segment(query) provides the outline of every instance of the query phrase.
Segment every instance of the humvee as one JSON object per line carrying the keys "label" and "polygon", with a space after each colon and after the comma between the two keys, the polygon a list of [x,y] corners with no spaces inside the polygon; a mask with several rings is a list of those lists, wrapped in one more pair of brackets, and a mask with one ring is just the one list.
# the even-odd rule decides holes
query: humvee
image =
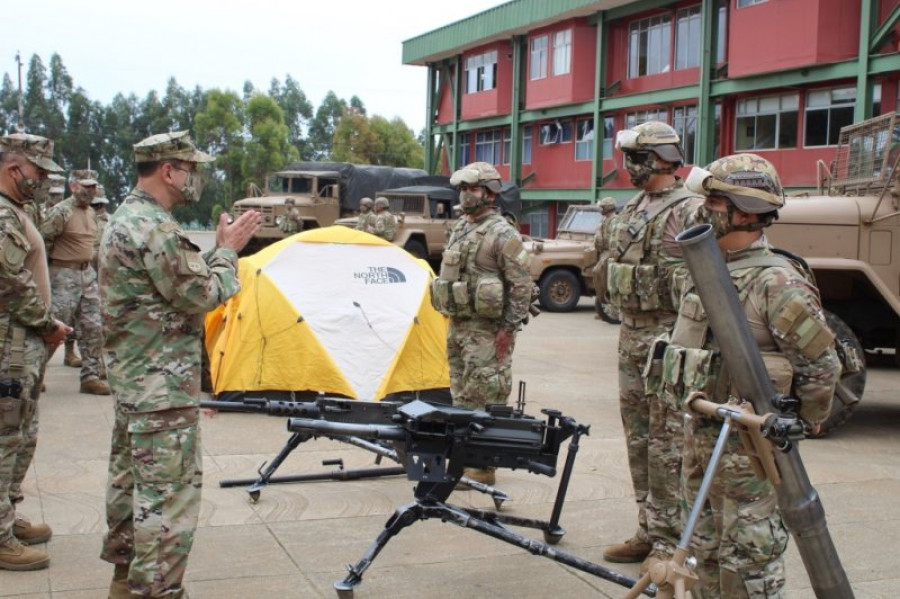
{"label": "humvee", "polygon": [[604,218],[597,205],[571,205],[558,226],[556,239],[526,238],[523,245],[531,255],[530,266],[531,273],[540,290],[539,302],[542,308],[550,312],[564,312],[573,310],[582,296],[596,296],[592,271],[598,260],[598,255],[594,242],[594,234]]}
{"label": "humvee", "polygon": [[895,363],[900,363],[900,191],[900,122],[896,113],[891,113],[842,128],[835,159],[829,168],[820,161],[818,194],[807,197],[788,197],[777,222],[766,232],[771,244],[802,256],[814,273],[828,320],[837,337],[838,352],[857,355],[861,370],[843,379],[836,395],[831,417],[823,427],[827,433],[845,422],[858,405],[865,387],[865,358],[883,354],[892,356]]}

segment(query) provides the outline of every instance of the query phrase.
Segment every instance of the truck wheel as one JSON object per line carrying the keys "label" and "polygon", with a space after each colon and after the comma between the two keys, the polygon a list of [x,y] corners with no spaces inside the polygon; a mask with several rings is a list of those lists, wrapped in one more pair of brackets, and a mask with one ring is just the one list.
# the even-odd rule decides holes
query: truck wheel
{"label": "truck wheel", "polygon": [[409,239],[404,246],[404,249],[415,257],[420,259],[427,260],[428,258],[428,254],[426,249],[424,245],[419,241],[414,239]]}
{"label": "truck wheel", "polygon": [[[838,348],[842,345],[851,351],[855,351],[857,356],[863,360],[863,367],[861,371],[849,376],[843,377],[839,383],[848,393],[844,393],[842,389],[837,389],[833,398],[831,414],[823,424],[821,432],[816,436],[821,437],[825,436],[846,422],[859,405],[864,392],[866,381],[865,355],[861,344],[856,336],[847,324],[835,314],[826,310],[826,320],[836,337],[835,341]],[[839,353],[844,350],[838,349]]]}
{"label": "truck wheel", "polygon": [[549,312],[565,312],[572,311],[578,303],[581,293],[581,286],[577,276],[566,270],[558,269],[545,274],[539,283],[540,295],[540,305]]}
{"label": "truck wheel", "polygon": [[605,322],[611,324],[616,325],[621,323],[620,316],[618,309],[608,302],[602,301],[599,295],[595,300],[595,310],[599,318]]}

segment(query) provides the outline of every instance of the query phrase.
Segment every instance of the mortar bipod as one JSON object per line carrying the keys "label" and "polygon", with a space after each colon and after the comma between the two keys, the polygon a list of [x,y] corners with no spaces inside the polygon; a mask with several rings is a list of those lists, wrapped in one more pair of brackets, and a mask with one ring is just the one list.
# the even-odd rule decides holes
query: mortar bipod
{"label": "mortar bipod", "polygon": [[723,424],[695,501],[673,557],[668,560],[651,560],[649,569],[623,599],[636,599],[651,583],[657,586],[657,599],[685,599],[686,592],[692,588],[698,579],[693,571],[696,566],[696,560],[689,556],[689,544],[700,515],[706,503],[712,482],[717,472],[731,429],[735,425],[755,474],[761,479],[767,478],[776,486],[781,480],[773,458],[773,444],[763,436],[763,430],[767,429],[773,414],[758,416],[754,412],[751,404],[733,398],[727,404],[719,404],[709,401],[703,393],[691,393],[685,401],[685,411],[723,419]]}

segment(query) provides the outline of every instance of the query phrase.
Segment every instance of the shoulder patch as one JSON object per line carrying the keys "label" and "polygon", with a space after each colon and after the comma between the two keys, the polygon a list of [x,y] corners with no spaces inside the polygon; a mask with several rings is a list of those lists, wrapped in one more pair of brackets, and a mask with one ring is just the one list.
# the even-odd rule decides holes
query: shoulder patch
{"label": "shoulder patch", "polygon": [[829,329],[822,315],[801,296],[796,295],[783,305],[773,321],[772,325],[776,333],[785,340],[799,349],[804,356],[811,360],[815,360],[832,345],[836,335]]}
{"label": "shoulder patch", "polygon": [[159,230],[165,233],[171,233],[179,230],[180,228],[178,224],[174,222],[169,221],[159,224]]}

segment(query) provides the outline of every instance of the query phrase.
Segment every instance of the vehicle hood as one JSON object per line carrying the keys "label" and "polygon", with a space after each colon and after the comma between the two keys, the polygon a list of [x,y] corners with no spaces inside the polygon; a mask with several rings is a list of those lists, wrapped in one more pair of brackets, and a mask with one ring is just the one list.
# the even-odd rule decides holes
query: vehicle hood
{"label": "vehicle hood", "polygon": [[[779,218],[777,223],[792,224],[846,225],[855,226],[859,224],[861,211],[870,215],[877,202],[877,198],[867,196],[861,197],[837,196],[814,196],[812,197],[788,197],[784,208],[779,211]],[[890,201],[884,201],[882,208],[890,208]]]}
{"label": "vehicle hood", "polygon": [[341,218],[334,221],[334,225],[344,226],[351,227],[355,227],[358,222],[358,217],[344,217],[346,218]]}
{"label": "vehicle hood", "polygon": [[566,240],[535,238],[530,238],[522,242],[526,250],[532,253],[569,252],[576,251],[589,250],[593,248],[593,243],[584,241]]}

